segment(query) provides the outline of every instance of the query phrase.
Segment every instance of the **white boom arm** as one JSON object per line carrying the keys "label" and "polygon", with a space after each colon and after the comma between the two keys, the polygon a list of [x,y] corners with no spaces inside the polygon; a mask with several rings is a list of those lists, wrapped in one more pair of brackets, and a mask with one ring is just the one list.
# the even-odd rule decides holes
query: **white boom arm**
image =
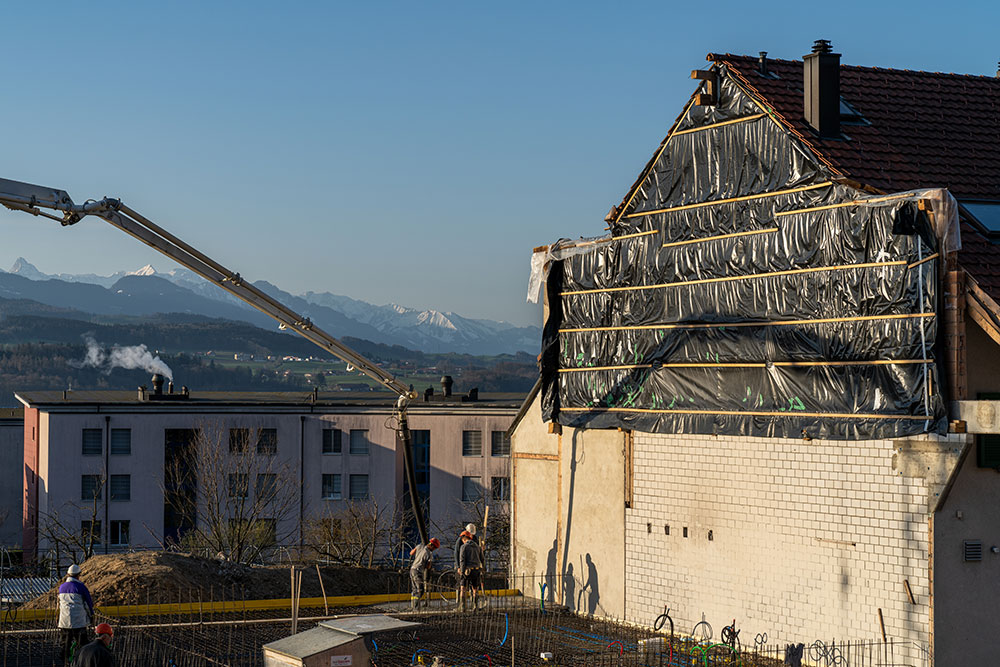
{"label": "white boom arm", "polygon": [[[343,344],[305,318],[242,279],[239,273],[232,272],[130,208],[117,199],[107,198],[76,204],[65,191],[0,178],[0,203],[8,208],[59,221],[64,226],[73,225],[89,214],[98,217],[169,257],[279,322],[281,328],[289,328],[399,395],[397,409],[407,477],[418,530],[422,543],[427,544],[427,533],[418,503],[406,411],[407,402],[417,396],[407,386],[361,355]],[[60,212],[62,217],[45,212],[42,208]]]}

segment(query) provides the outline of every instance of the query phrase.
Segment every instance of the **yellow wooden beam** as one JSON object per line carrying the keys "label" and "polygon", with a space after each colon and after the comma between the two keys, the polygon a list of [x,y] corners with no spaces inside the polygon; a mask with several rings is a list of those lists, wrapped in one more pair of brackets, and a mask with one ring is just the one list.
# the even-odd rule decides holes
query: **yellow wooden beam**
{"label": "yellow wooden beam", "polygon": [[735,119],[687,129],[674,132],[672,136],[677,136],[707,130],[714,129],[720,127],[759,119],[767,115],[763,113],[757,114]]}
{"label": "yellow wooden beam", "polygon": [[625,218],[631,218],[647,216],[661,213],[693,209],[721,204],[739,202],[772,197],[817,189],[832,186],[833,182],[824,182],[822,183],[783,190],[769,192],[724,199],[706,201],[685,205],[652,210],[628,214]]}
{"label": "yellow wooden beam", "polygon": [[918,318],[929,318],[937,316],[932,312],[923,313],[844,317],[840,318],[827,318],[746,322],[737,322],[677,324],[660,324],[608,327],[576,328],[559,329],[557,333],[577,333],[640,330],[661,330],[753,327],[784,326],[794,326],[849,322],[892,320]]}
{"label": "yellow wooden beam", "polygon": [[564,407],[559,409],[564,412],[612,412],[668,414],[709,415],[742,416],[786,417],[834,418],[847,419],[894,419],[926,421],[935,419],[933,415],[903,415],[881,414],[829,413],[819,413],[795,411],[741,411],[670,409],[609,408],[570,408]]}
{"label": "yellow wooden beam", "polygon": [[636,291],[727,282],[735,282],[739,281],[811,273],[868,268],[882,268],[894,266],[907,266],[907,261],[900,260],[887,262],[875,262],[806,268],[754,274],[682,281],[662,284],[604,288],[587,290],[578,290],[561,292],[559,296],[568,296],[590,294],[594,293]]}

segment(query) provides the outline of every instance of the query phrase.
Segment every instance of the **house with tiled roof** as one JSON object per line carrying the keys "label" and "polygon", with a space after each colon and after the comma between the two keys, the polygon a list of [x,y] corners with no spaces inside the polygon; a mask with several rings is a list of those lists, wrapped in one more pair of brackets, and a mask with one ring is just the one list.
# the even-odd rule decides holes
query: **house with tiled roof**
{"label": "house with tiled roof", "polygon": [[1000,585],[1000,305],[1000,78],[847,66],[822,39],[801,61],[709,53],[707,68],[692,73],[697,88],[624,197],[606,216],[606,234],[535,248],[532,281],[546,299],[540,381],[512,427],[513,571],[545,578],[547,601],[652,626],[667,607],[679,632],[736,624],[744,637],[766,636],[776,645],[878,640],[899,665],[990,663],[1000,646],[1000,635],[983,631]]}

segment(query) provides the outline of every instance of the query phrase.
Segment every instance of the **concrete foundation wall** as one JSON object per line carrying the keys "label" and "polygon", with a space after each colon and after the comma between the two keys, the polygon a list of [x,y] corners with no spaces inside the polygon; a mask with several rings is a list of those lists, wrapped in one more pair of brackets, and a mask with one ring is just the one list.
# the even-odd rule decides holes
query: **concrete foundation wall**
{"label": "concrete foundation wall", "polygon": [[541,421],[540,402],[537,398],[511,438],[514,461],[514,574],[543,574],[548,585],[547,598],[582,613],[623,618],[625,611],[625,585],[624,504],[625,482],[624,453],[625,434],[617,431],[563,429],[562,435],[547,434],[547,425]]}
{"label": "concrete foundation wall", "polygon": [[[956,480],[941,509],[934,516],[934,640],[936,665],[995,664],[1000,653],[1000,634],[986,629],[994,623],[994,610],[1000,597],[1000,553],[993,553],[991,549],[1000,545],[1000,474],[996,470],[977,468],[974,445],[965,458]],[[966,540],[979,540],[982,545],[982,561],[966,562],[964,558],[964,544]]]}
{"label": "concrete foundation wall", "polygon": [[[636,434],[634,448],[635,476],[633,509],[626,510],[626,544],[627,618],[648,625],[668,606],[679,630],[689,632],[704,614],[717,633],[735,617],[745,637],[765,631],[773,644],[880,638],[878,610],[882,610],[887,635],[910,645],[895,655],[923,665],[930,640],[929,517],[949,468],[956,463],[965,437],[919,439],[920,448],[933,449],[940,465],[923,466],[925,454],[906,453],[910,442],[876,441],[847,442]],[[910,604],[903,581],[908,582],[916,603]]]}

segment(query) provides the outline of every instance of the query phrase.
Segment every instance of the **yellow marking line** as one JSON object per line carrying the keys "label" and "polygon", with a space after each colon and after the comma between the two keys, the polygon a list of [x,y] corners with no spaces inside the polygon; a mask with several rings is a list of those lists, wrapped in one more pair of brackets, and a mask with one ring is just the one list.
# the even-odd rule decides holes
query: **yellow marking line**
{"label": "yellow marking line", "polygon": [[[291,609],[291,598],[284,599],[174,603],[140,605],[96,606],[96,611],[108,616],[119,618],[160,614],[184,614],[215,613]],[[409,593],[329,597],[327,601],[329,607],[340,607],[363,606],[409,601],[410,597]],[[57,617],[58,609],[32,609],[30,610],[13,610],[5,612],[0,617],[6,622],[25,622],[51,619]],[[299,598],[299,608],[321,608],[325,605],[323,597]],[[497,589],[486,591],[487,596],[506,597],[520,595],[519,589]],[[455,597],[456,591],[433,593],[451,599]]]}
{"label": "yellow marking line", "polygon": [[636,291],[674,287],[737,281],[811,273],[867,268],[881,268],[893,266],[906,266],[908,262],[900,260],[888,262],[875,262],[790,270],[756,274],[750,274],[743,276],[729,276],[717,278],[701,279],[653,285],[643,285],[631,287],[618,287],[560,292],[560,296],[566,296],[590,294],[594,293]]}

